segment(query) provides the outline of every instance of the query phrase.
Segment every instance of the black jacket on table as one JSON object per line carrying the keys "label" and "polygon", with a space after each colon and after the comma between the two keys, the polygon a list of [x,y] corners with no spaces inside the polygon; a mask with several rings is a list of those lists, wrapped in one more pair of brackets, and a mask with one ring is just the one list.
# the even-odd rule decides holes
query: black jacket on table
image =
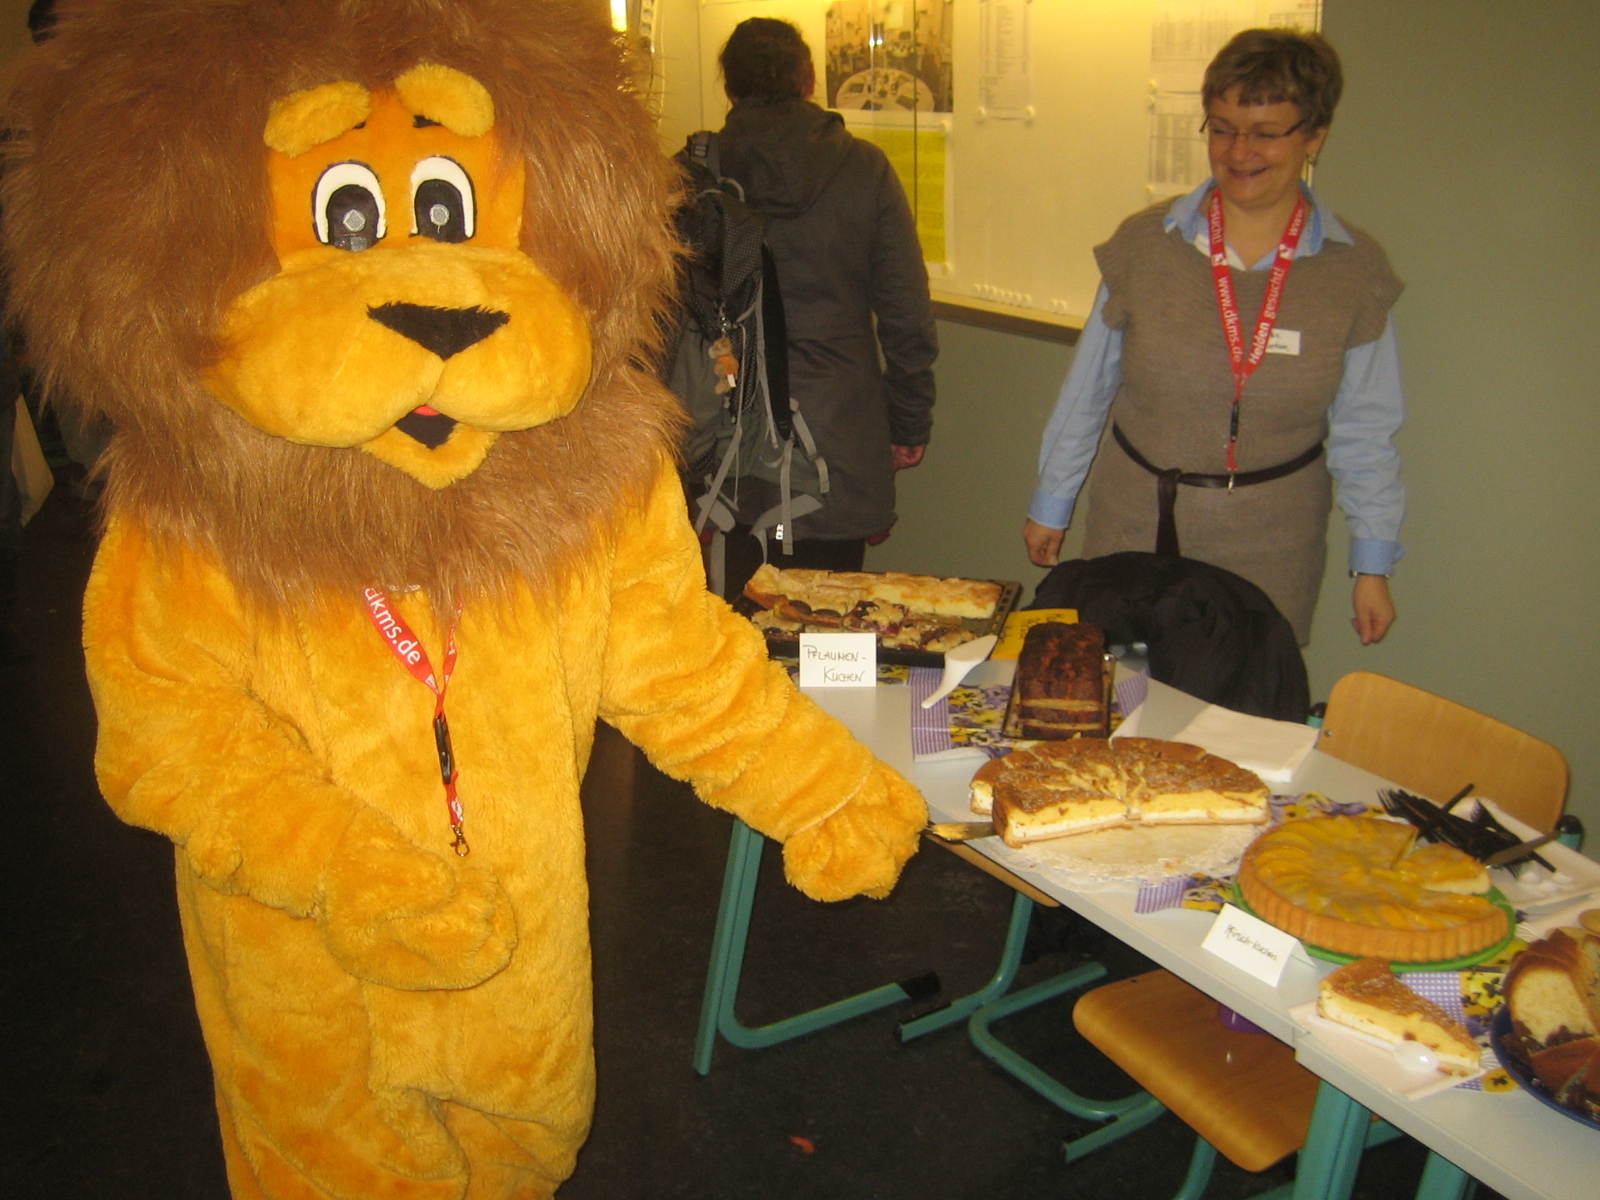
{"label": "black jacket on table", "polygon": [[885,533],[895,522],[891,445],[922,446],[930,439],[934,398],[933,363],[938,351],[926,274],[914,220],[900,182],[881,149],[849,135],[841,117],[802,99],[768,104],[742,102],[731,111],[717,140],[722,173],[741,183],[747,203],[768,216],[767,240],[775,259],[787,324],[791,392],[828,465],[831,488],[820,511],[797,519],[796,536],[803,539],[854,539]]}
{"label": "black jacket on table", "polygon": [[1155,679],[1208,702],[1248,714],[1304,723],[1310,704],[1307,672],[1292,628],[1262,589],[1230,571],[1198,560],[1138,551],[1124,551],[1096,558],[1065,561],[1054,567],[1038,586],[1031,608],[1075,608],[1082,620],[1103,628],[1108,644],[1147,643],[1150,674]]}

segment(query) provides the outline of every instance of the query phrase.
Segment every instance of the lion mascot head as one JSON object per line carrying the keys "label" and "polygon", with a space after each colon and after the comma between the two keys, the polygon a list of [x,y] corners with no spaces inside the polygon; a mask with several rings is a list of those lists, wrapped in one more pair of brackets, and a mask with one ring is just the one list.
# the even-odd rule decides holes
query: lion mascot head
{"label": "lion mascot head", "polygon": [[624,48],[590,0],[86,0],[63,5],[56,35],[27,61],[10,102],[11,156],[4,175],[4,248],[13,304],[51,400],[108,417],[117,430],[104,462],[108,511],[212,553],[246,594],[278,607],[373,582],[420,585],[444,601],[501,590],[513,579],[550,584],[651,481],[675,438],[678,409],[650,372],[674,264],[669,218],[673,183]]}

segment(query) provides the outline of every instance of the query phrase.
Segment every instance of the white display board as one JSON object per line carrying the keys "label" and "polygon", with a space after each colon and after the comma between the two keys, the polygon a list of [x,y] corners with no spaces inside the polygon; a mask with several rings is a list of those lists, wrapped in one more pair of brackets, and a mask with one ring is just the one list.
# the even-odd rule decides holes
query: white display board
{"label": "white display board", "polygon": [[[896,164],[916,208],[936,299],[993,304],[1056,321],[1079,322],[1088,313],[1099,276],[1091,252],[1129,213],[1192,188],[1207,172],[1198,90],[1205,65],[1232,33],[1253,26],[1318,27],[1321,0],[818,0],[679,0],[681,17],[698,20],[700,118],[706,128],[719,128],[727,108],[716,57],[737,23],[753,16],[777,17],[797,24],[813,53],[820,103],[836,102],[853,132],[882,144]],[[873,38],[877,73],[865,72],[848,47]],[[666,88],[688,88],[690,80],[667,73]],[[922,56],[915,71],[905,69],[913,47]]]}

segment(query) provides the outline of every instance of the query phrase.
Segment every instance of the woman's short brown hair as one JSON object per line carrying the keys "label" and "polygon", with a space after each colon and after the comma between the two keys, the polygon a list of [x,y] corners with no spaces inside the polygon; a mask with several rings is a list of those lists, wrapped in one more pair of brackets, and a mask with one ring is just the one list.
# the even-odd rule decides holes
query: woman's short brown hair
{"label": "woman's short brown hair", "polygon": [[750,18],[739,24],[730,36],[719,57],[727,93],[735,102],[748,100],[765,103],[804,98],[810,81],[811,53],[798,28],[787,21],[771,18]]}
{"label": "woman's short brown hair", "polygon": [[1293,102],[1308,133],[1329,127],[1342,91],[1342,71],[1336,51],[1320,34],[1283,29],[1248,29],[1236,34],[1208,65],[1203,81],[1202,100],[1205,107],[1238,87],[1238,103],[1245,105]]}

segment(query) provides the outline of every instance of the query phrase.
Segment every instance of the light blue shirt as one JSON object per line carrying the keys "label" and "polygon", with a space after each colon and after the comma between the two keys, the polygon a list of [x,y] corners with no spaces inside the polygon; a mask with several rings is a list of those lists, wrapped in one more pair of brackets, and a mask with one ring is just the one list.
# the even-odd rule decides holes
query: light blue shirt
{"label": "light blue shirt", "polygon": [[[1338,485],[1338,500],[1351,535],[1350,568],[1357,572],[1388,575],[1404,552],[1398,540],[1407,498],[1399,476],[1400,458],[1392,440],[1403,422],[1403,395],[1392,316],[1378,339],[1345,351],[1342,379],[1328,413],[1327,467]],[[1102,282],[1043,438],[1037,487],[1030,505],[1029,518],[1048,528],[1066,529],[1096,453],[1111,405],[1121,385],[1122,332],[1109,329],[1102,318],[1109,291]],[[1163,224],[1168,231],[1175,228],[1203,254],[1210,255],[1204,204],[1215,182],[1209,180],[1173,204]],[[1313,209],[1295,257],[1315,255],[1327,240],[1354,243],[1346,228],[1305,189]],[[1275,248],[1249,269],[1268,270],[1276,254]],[[1230,265],[1244,268],[1229,246]]]}

